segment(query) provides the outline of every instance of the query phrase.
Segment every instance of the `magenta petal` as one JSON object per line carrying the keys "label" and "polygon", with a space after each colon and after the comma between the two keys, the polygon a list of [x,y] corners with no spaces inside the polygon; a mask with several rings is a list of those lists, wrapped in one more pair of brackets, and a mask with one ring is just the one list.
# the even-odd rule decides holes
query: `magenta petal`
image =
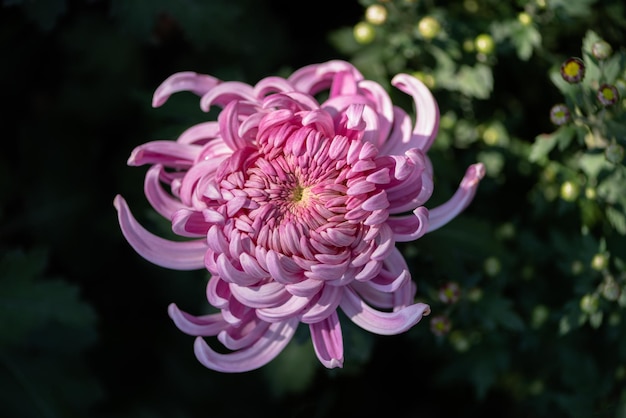
{"label": "magenta petal", "polygon": [[336,312],[336,310],[340,303],[343,290],[342,287],[334,286],[324,286],[324,287],[318,300],[301,315],[301,322],[306,323],[316,323],[328,317]]}
{"label": "magenta petal", "polygon": [[347,62],[339,60],[333,60],[325,63],[309,65],[296,70],[287,80],[299,91],[314,95],[323,89],[328,88],[331,84],[336,73],[348,71],[352,73],[354,78],[358,80],[363,78],[359,71],[351,64]]}
{"label": "magenta petal", "polygon": [[181,310],[173,303],[168,306],[168,314],[178,328],[183,332],[189,335],[196,336],[215,336],[229,325],[223,318],[221,313],[212,314],[200,316],[193,316]]}
{"label": "magenta petal", "polygon": [[208,122],[205,122],[194,125],[187,129],[178,137],[177,142],[183,144],[207,143],[207,141],[215,139],[219,137],[219,124],[213,120]]}
{"label": "magenta petal", "polygon": [[402,91],[413,96],[417,115],[415,125],[413,131],[413,137],[411,141],[411,147],[415,147],[420,149],[425,152],[430,148],[438,130],[439,122],[439,111],[437,103],[429,90],[421,81],[414,77],[406,74],[398,74],[393,78],[391,83]]}
{"label": "magenta petal", "polygon": [[256,310],[257,316],[261,319],[268,322],[280,322],[295,317],[306,308],[310,301],[309,297],[292,296],[280,305],[274,307],[264,308],[260,308]]}
{"label": "magenta petal", "polygon": [[118,194],[114,200],[114,205],[118,212],[118,219],[122,232],[129,243],[142,257],[153,263],[162,267],[180,270],[192,270],[204,268],[204,258],[207,247],[205,240],[199,240],[179,242],[172,241],[161,238],[149,232],[138,223],[131,213],[125,200]]}
{"label": "magenta petal", "polygon": [[177,168],[189,168],[195,159],[201,148],[195,145],[183,144],[171,141],[152,141],[137,147],[132,152],[127,163],[131,166],[138,166],[146,164],[161,164],[168,167]]}
{"label": "magenta petal", "polygon": [[428,231],[429,225],[429,211],[421,206],[413,211],[413,215],[399,216],[393,216],[388,219],[387,224],[392,228],[394,235],[395,242],[406,242],[415,240],[421,237]]}
{"label": "magenta petal", "polygon": [[204,95],[208,91],[219,83],[219,80],[213,77],[193,72],[179,72],[168,77],[157,89],[154,94],[152,103],[153,107],[158,107],[165,103],[172,94],[183,91],[190,91],[200,96]]}
{"label": "magenta petal", "polygon": [[161,178],[161,176],[164,172],[162,165],[154,165],[147,170],[144,185],[144,193],[147,199],[154,209],[162,216],[167,219],[171,219],[175,212],[185,207],[180,200],[175,198],[163,188]]}
{"label": "magenta petal", "polygon": [[321,363],[328,368],[332,368],[343,367],[343,348],[342,333],[337,313],[335,312],[322,321],[315,323],[309,325],[312,341],[316,355]]}
{"label": "magenta petal", "polygon": [[274,282],[269,282],[267,283],[255,286],[242,286],[235,284],[230,285],[229,287],[234,297],[239,300],[242,304],[252,308],[265,308],[274,307],[283,304],[289,299],[290,295],[280,283]]}
{"label": "magenta petal", "polygon": [[237,373],[249,371],[257,369],[263,366],[275,358],[291,340],[294,334],[298,324],[298,320],[294,318],[286,321],[271,324],[263,335],[251,345],[241,350],[226,354],[217,353],[209,347],[202,337],[196,338],[194,345],[194,351],[199,361],[206,367],[210,369],[222,372]]}
{"label": "magenta petal", "polygon": [[247,84],[236,81],[231,81],[227,82],[224,82],[216,86],[202,96],[200,104],[201,109],[208,112],[211,106],[216,105],[224,108],[229,102],[238,101],[247,101],[253,103],[258,101],[255,96],[253,88]]}
{"label": "magenta petal", "polygon": [[472,165],[468,168],[459,188],[455,193],[452,198],[445,203],[435,208],[430,210],[429,219],[429,227],[428,232],[431,232],[445,225],[465,209],[473,199],[480,180],[485,176],[485,166],[481,163],[477,163]]}
{"label": "magenta petal", "polygon": [[203,213],[197,211],[185,209],[180,209],[172,215],[172,231],[178,235],[188,237],[206,237],[209,228],[211,224],[205,221],[205,217]]}
{"label": "magenta petal", "polygon": [[283,78],[274,76],[270,76],[263,79],[256,84],[254,88],[254,92],[255,96],[260,97],[268,95],[269,93],[286,92],[293,91],[296,89],[288,81]]}
{"label": "magenta petal", "polygon": [[356,324],[362,328],[376,334],[385,335],[393,335],[405,332],[420,321],[422,317],[430,313],[430,308],[428,305],[421,303],[414,304],[393,312],[384,312],[376,310],[366,304],[357,294],[353,289],[346,288],[340,305],[345,314]]}

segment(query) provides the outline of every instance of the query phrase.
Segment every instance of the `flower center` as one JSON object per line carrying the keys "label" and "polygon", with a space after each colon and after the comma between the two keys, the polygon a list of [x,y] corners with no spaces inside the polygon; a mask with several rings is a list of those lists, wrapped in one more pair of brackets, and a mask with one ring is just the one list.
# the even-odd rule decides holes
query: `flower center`
{"label": "flower center", "polygon": [[296,185],[292,193],[292,200],[295,204],[303,200],[304,196],[304,195],[307,190],[300,185]]}

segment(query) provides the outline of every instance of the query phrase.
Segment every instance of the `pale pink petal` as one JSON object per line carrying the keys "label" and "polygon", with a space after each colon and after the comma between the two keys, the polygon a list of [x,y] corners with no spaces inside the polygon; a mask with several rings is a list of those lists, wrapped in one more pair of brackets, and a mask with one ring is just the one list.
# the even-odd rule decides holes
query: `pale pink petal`
{"label": "pale pink petal", "polygon": [[314,303],[310,305],[304,313],[302,313],[300,320],[304,323],[312,324],[323,320],[335,313],[338,306],[341,300],[343,289],[342,287],[332,286],[324,286],[323,289],[319,294],[319,299]]}
{"label": "pale pink petal", "polygon": [[233,296],[243,304],[252,308],[265,308],[274,307],[285,303],[290,297],[290,293],[286,291],[284,286],[276,282],[270,282],[253,286],[242,286],[234,283],[229,286]]}
{"label": "pale pink petal", "polygon": [[233,265],[230,259],[224,254],[219,254],[216,261],[217,274],[227,282],[237,284],[241,286],[250,286],[255,285],[259,282],[259,278],[253,275],[251,275]]}
{"label": "pale pink petal", "polygon": [[153,107],[158,107],[165,103],[172,94],[183,91],[190,91],[199,96],[203,95],[212,88],[216,86],[220,81],[213,77],[188,71],[176,73],[167,78],[156,90],[154,94],[152,103]]}
{"label": "pale pink petal", "polygon": [[250,318],[247,318],[243,323],[236,326],[229,326],[218,334],[217,338],[228,350],[238,350],[243,349],[253,344],[266,332],[270,325],[271,324],[260,320],[254,316],[254,312],[251,311]]}
{"label": "pale pink petal", "polygon": [[181,310],[172,302],[168,307],[168,314],[178,328],[183,332],[189,335],[196,336],[215,336],[229,325],[223,318],[221,313],[210,314],[201,316],[194,316]]}
{"label": "pale pink petal", "polygon": [[465,209],[473,199],[480,180],[485,176],[485,166],[481,163],[477,163],[472,165],[468,168],[459,188],[455,193],[452,198],[445,203],[437,207],[430,210],[429,217],[429,227],[428,232],[431,232],[443,226],[453,219]]}
{"label": "pale pink petal", "polygon": [[146,164],[161,164],[168,167],[182,169],[189,168],[193,163],[201,148],[197,146],[162,140],[149,142],[135,148],[132,152],[127,162],[128,166],[138,166]]}
{"label": "pale pink petal", "polygon": [[205,240],[199,240],[179,242],[172,241],[161,238],[149,232],[138,223],[131,213],[125,200],[118,194],[114,200],[114,205],[118,212],[118,219],[123,234],[129,243],[142,257],[151,262],[162,267],[180,270],[192,270],[204,268],[204,258],[207,247]]}
{"label": "pale pink petal", "polygon": [[420,206],[413,211],[413,215],[397,216],[393,216],[388,219],[386,223],[389,225],[393,232],[395,242],[406,242],[416,240],[425,234],[429,229],[429,213],[427,209],[422,206]]}
{"label": "pale pink petal", "polygon": [[309,325],[313,346],[318,359],[327,368],[339,368],[343,367],[343,344],[342,333],[337,313],[336,312],[321,321]]}
{"label": "pale pink petal", "polygon": [[144,184],[144,192],[148,201],[155,210],[162,216],[167,219],[171,219],[175,212],[185,207],[180,200],[175,198],[162,187],[161,177],[164,173],[164,167],[160,163],[149,168],[146,174]]}
{"label": "pale pink petal", "polygon": [[379,118],[378,125],[378,138],[373,142],[379,146],[385,144],[389,139],[389,135],[393,120],[394,120],[394,107],[387,92],[380,84],[370,80],[363,80],[359,82],[359,88],[363,90],[373,102],[375,111]]}
{"label": "pale pink petal", "polygon": [[172,231],[178,235],[186,237],[198,238],[199,237],[206,237],[208,230],[211,225],[210,223],[206,222],[203,212],[186,209],[180,209],[173,214],[171,218],[172,220]]}
{"label": "pale pink petal", "polygon": [[324,281],[313,279],[308,278],[295,283],[286,284],[285,289],[290,293],[297,296],[309,297],[309,298],[318,293],[321,288],[324,286]]}
{"label": "pale pink petal", "polygon": [[235,81],[231,81],[227,82],[224,82],[216,86],[203,95],[200,101],[200,108],[207,113],[214,104],[223,108],[230,102],[237,101],[247,101],[251,103],[256,103],[258,101],[254,93],[254,89],[247,84]]}
{"label": "pale pink petal", "polygon": [[407,74],[398,74],[392,80],[391,84],[413,97],[415,106],[416,120],[411,141],[411,146],[426,151],[430,148],[438,130],[439,122],[439,109],[437,103],[429,90],[421,81],[414,77]]}
{"label": "pale pink petal", "polygon": [[391,128],[390,136],[380,148],[380,155],[403,155],[408,149],[412,148],[411,140],[413,137],[413,123],[409,115],[402,109],[398,107],[394,107],[393,120],[393,125]]}
{"label": "pale pink petal", "polygon": [[295,317],[306,308],[309,303],[310,299],[309,297],[292,296],[282,304],[278,306],[266,308],[260,308],[256,310],[257,316],[261,319],[268,322],[280,322]]}
{"label": "pale pink petal", "polygon": [[359,71],[351,64],[347,62],[339,60],[333,60],[325,63],[309,65],[296,70],[287,80],[299,91],[314,95],[330,86],[336,73],[343,72],[351,72],[356,80],[361,80],[363,77]]}
{"label": "pale pink petal", "polygon": [[271,76],[263,79],[258,82],[254,87],[254,93],[256,97],[260,97],[265,96],[271,93],[277,93],[294,91],[295,90],[294,86],[282,77]]}
{"label": "pale pink petal", "polygon": [[202,144],[219,137],[219,124],[215,120],[194,125],[187,129],[178,137],[177,142],[183,144]]}
{"label": "pale pink petal", "polygon": [[202,337],[195,338],[194,351],[199,361],[206,367],[213,370],[223,372],[236,373],[245,372],[257,369],[268,363],[276,357],[292,339],[298,324],[297,317],[286,321],[271,324],[262,336],[253,344],[241,350],[226,354],[218,353],[211,349],[207,344]]}
{"label": "pale pink petal", "polygon": [[340,306],[345,314],[356,324],[362,328],[376,334],[383,335],[393,335],[405,332],[420,321],[422,317],[430,313],[430,309],[428,305],[421,303],[414,304],[400,310],[392,312],[385,312],[376,310],[364,303],[355,291],[346,287]]}

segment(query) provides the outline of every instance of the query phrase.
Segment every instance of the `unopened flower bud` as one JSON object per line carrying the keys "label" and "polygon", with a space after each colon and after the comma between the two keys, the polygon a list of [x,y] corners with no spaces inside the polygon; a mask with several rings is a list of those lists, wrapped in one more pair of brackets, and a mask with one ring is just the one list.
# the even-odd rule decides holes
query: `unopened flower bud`
{"label": "unopened flower bud", "polygon": [[607,275],[604,279],[601,286],[601,291],[603,297],[610,301],[615,301],[619,298],[621,289],[615,280],[612,275]]}
{"label": "unopened flower bud", "polygon": [[593,56],[599,60],[603,60],[611,56],[613,51],[611,45],[605,41],[601,40],[594,43],[591,50]]}
{"label": "unopened flower bud", "polygon": [[609,263],[609,259],[607,255],[602,253],[598,253],[593,256],[591,263],[591,266],[594,270],[599,271],[601,271],[607,268]]}
{"label": "unopened flower bud", "polygon": [[481,34],[476,37],[474,41],[475,47],[477,52],[487,55],[492,53],[495,48],[495,43],[491,35],[487,34]]}
{"label": "unopened flower bud", "polygon": [[419,21],[417,29],[421,36],[429,40],[437,36],[440,32],[441,26],[438,20],[431,16],[426,16]]}
{"label": "unopened flower bud", "polygon": [[580,187],[575,183],[571,181],[565,181],[561,186],[560,191],[560,195],[562,199],[566,201],[571,202],[575,201],[578,197],[580,193]]}
{"label": "unopened flower bud", "polygon": [[572,57],[563,62],[560,68],[560,73],[563,79],[569,83],[573,83],[573,84],[581,82],[584,77],[585,73],[585,64],[580,58]]}
{"label": "unopened flower bud", "polygon": [[377,4],[373,4],[366,9],[365,16],[366,21],[374,25],[381,25],[386,22],[387,16],[387,9],[383,5]]}
{"label": "unopened flower bud", "polygon": [[353,31],[353,35],[356,41],[360,44],[367,44],[371,43],[374,39],[376,34],[373,26],[367,22],[359,22],[354,26]]}
{"label": "unopened flower bud", "polygon": [[550,111],[550,118],[553,124],[558,126],[563,125],[570,121],[571,115],[569,109],[566,105],[561,103],[562,104],[557,104],[552,107]]}
{"label": "unopened flower bud", "polygon": [[610,144],[605,150],[605,156],[606,160],[614,164],[619,164],[624,158],[624,149],[621,145],[615,144]]}
{"label": "unopened flower bud", "polygon": [[443,286],[439,289],[439,293],[438,295],[441,302],[448,304],[454,304],[459,300],[460,296],[460,288],[457,282],[448,282]]}
{"label": "unopened flower bud", "polygon": [[448,317],[443,315],[439,315],[432,318],[430,322],[430,328],[432,333],[438,336],[442,336],[449,333],[451,329],[451,322]]}
{"label": "unopened flower bud", "polygon": [[583,312],[588,314],[592,314],[598,311],[599,305],[599,297],[595,294],[586,294],[581,298],[580,303],[580,307]]}
{"label": "unopened flower bud", "polygon": [[614,85],[604,84],[600,86],[597,92],[597,97],[600,102],[605,106],[609,106],[615,104],[619,99],[619,93],[617,89]]}

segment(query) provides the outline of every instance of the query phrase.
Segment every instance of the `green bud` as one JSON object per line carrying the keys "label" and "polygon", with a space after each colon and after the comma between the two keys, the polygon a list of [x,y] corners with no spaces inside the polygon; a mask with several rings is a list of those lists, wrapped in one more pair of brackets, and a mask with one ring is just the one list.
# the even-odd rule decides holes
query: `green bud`
{"label": "green bud", "polygon": [[593,314],[597,312],[599,307],[599,297],[595,294],[585,294],[581,299],[579,304],[582,311],[587,314]]}
{"label": "green bud", "polygon": [[603,60],[611,56],[613,51],[611,45],[605,41],[601,40],[594,43],[591,50],[594,57],[600,60]]}
{"label": "green bud", "polygon": [[621,145],[615,144],[610,144],[605,150],[605,157],[608,162],[615,164],[621,163],[624,158],[624,149]]}

